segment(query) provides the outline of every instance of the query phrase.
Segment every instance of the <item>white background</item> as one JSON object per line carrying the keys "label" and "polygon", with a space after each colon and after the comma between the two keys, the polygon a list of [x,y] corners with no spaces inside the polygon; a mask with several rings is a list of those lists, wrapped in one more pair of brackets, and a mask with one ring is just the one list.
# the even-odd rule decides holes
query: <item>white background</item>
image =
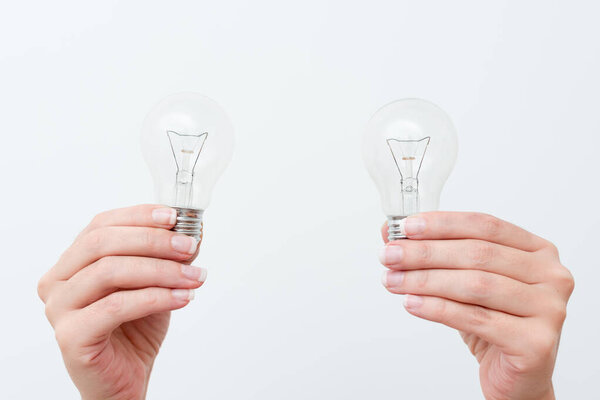
{"label": "white background", "polygon": [[261,399],[396,399],[480,399],[477,364],[454,330],[409,316],[401,305],[402,297],[388,294],[380,284],[381,267],[377,261],[383,217],[375,189],[363,167],[360,150],[360,131],[376,108],[399,97],[422,97],[437,103],[451,115],[459,132],[459,158],[442,196],[442,209],[484,211],[505,218],[555,242],[576,280],[555,373],[558,398],[589,398],[598,393],[600,338],[598,284],[600,280],[598,194],[600,111],[600,32],[598,3],[591,1],[263,1],[162,2],[135,1],[5,2],[0,13],[0,80],[2,228],[1,308],[0,395],[1,399],[76,398],[36,291],[36,282],[96,212],[117,207],[152,201],[152,183],[139,151],[139,129],[146,112],[164,95],[183,90],[197,91],[216,99],[228,112],[236,129],[237,145],[233,161],[219,182],[205,220],[206,234],[198,264],[209,268],[209,279],[190,306],[174,314],[170,332],[155,365],[148,398]]}

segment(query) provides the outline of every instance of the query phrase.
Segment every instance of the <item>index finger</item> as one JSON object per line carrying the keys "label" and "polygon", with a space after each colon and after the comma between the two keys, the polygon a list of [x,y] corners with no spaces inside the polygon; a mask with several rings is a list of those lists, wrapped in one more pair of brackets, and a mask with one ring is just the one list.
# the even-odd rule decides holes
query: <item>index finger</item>
{"label": "index finger", "polygon": [[[409,239],[477,239],[499,244],[526,251],[536,251],[548,246],[548,242],[544,239],[529,232],[515,225],[488,214],[471,212],[443,212],[437,211],[417,214],[409,217],[401,221],[401,229]],[[383,226],[384,241],[387,236],[387,225]]]}
{"label": "index finger", "polygon": [[163,228],[170,229],[175,225],[177,217],[177,213],[175,209],[163,205],[147,204],[139,205],[111,210],[100,213],[94,217],[88,226],[84,229],[80,235],[95,229],[110,226],[127,226],[148,227]]}

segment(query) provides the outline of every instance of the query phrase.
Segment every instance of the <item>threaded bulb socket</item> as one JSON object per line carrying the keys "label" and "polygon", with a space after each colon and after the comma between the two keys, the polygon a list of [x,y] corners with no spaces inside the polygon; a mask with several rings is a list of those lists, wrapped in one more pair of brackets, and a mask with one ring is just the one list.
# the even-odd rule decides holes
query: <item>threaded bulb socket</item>
{"label": "threaded bulb socket", "polygon": [[176,225],[170,230],[193,237],[199,242],[201,242],[203,234],[203,219],[202,219],[204,210],[176,207],[172,207],[177,211]]}

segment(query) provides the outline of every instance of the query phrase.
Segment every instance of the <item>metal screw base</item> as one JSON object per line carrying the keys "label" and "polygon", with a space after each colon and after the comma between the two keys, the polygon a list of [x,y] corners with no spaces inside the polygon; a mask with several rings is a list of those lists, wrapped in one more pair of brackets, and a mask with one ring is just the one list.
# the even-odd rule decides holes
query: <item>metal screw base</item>
{"label": "metal screw base", "polygon": [[203,230],[203,223],[202,219],[204,210],[177,207],[173,207],[177,212],[177,217],[175,226],[170,230],[193,237],[199,242],[202,240]]}
{"label": "metal screw base", "polygon": [[388,225],[388,240],[390,241],[402,239],[406,239],[407,237],[404,230],[404,221],[407,216],[389,216],[387,221]]}

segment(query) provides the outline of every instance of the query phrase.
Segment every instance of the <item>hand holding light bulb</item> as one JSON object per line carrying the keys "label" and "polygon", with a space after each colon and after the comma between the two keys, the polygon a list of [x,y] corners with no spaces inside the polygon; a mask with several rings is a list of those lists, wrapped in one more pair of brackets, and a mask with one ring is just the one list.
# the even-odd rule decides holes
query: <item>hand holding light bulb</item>
{"label": "hand holding light bulb", "polygon": [[[573,278],[559,262],[557,250],[550,242],[487,214],[436,212],[441,190],[456,158],[456,136],[450,119],[436,105],[415,99],[393,103],[381,109],[370,122],[365,141],[365,160],[382,195],[382,204],[390,226],[383,227],[385,245],[380,259],[388,269],[382,281],[391,293],[406,294],[405,308],[413,315],[457,328],[479,363],[481,386],[487,399],[553,399],[552,375],[566,304],[573,289]],[[109,211],[98,215],[39,282],[38,292],[43,301],[69,372],[84,399],[144,398],[156,354],[168,330],[170,311],[186,306],[206,277],[206,270],[189,265],[195,256],[202,233],[202,214],[208,205],[212,188],[231,157],[233,142],[232,129],[223,111],[212,101],[197,94],[185,93],[168,97],[154,108],[144,122],[142,142],[146,159],[154,175],[158,200],[165,205],[147,205]]]}
{"label": "hand holding light bulb", "polygon": [[480,365],[480,383],[486,399],[554,399],[552,376],[567,303],[573,289],[573,278],[567,269],[561,265],[556,247],[546,240],[509,223],[484,213],[436,212],[442,187],[452,168],[456,155],[456,135],[450,119],[440,108],[424,100],[409,99],[391,103],[379,110],[368,124],[363,144],[366,165],[379,190],[387,222],[381,230],[386,245],[380,255],[381,263],[388,268],[383,277],[383,284],[392,294],[407,294],[404,305],[410,314],[457,329]]}
{"label": "hand holding light bulb", "polygon": [[170,311],[186,306],[194,296],[194,290],[202,285],[206,278],[206,270],[189,264],[195,257],[202,234],[202,213],[209,203],[212,188],[231,157],[233,142],[233,130],[224,112],[211,100],[193,93],[183,93],[167,97],[152,110],[144,122],[142,140],[145,155],[155,178],[158,200],[166,205],[144,205],[104,212],[96,216],[61,257],[56,265],[41,278],[38,287],[39,296],[46,303],[46,314],[54,329],[67,368],[83,399],[144,399],[154,360],[169,328]]}

